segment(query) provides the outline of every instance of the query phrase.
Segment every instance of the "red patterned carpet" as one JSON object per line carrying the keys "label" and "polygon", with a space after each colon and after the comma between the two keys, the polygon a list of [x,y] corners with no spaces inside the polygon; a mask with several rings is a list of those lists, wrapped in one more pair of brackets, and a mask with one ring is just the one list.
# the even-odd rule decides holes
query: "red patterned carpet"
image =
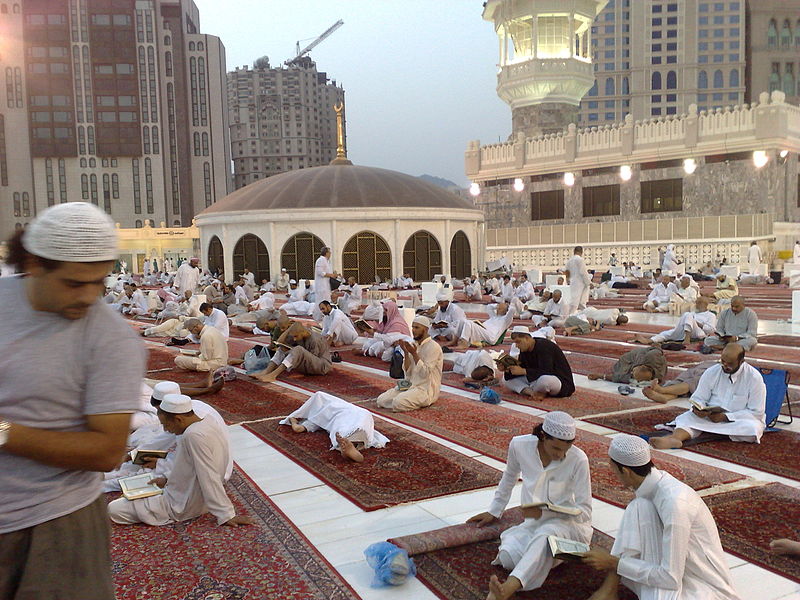
{"label": "red patterned carpet", "polygon": [[[785,430],[765,433],[760,444],[738,443],[725,440],[706,442],[687,446],[686,450],[713,457],[733,463],[800,481],[800,463],[797,459],[800,454],[800,434]],[[669,422],[684,410],[676,408],[663,408],[642,412],[591,418],[586,421],[636,435],[654,433],[653,425]]]}
{"label": "red patterned carpet", "polygon": [[729,552],[800,583],[800,558],[780,556],[770,552],[769,541],[778,538],[797,540],[800,536],[800,490],[776,482],[768,485],[714,495],[704,498],[715,518],[724,548]]}
{"label": "red patterned carpet", "polygon": [[364,451],[364,461],[359,464],[345,459],[338,451],[330,451],[330,440],[325,432],[296,434],[287,426],[279,426],[277,419],[244,426],[268,443],[334,488],[364,510],[370,511],[407,502],[411,502],[496,485],[502,475],[499,471],[417,434],[382,420],[376,420],[376,429],[392,440],[384,449],[373,448]]}
{"label": "red patterned carpet", "polygon": [[209,514],[192,521],[160,527],[142,525],[126,526],[113,525],[111,543],[116,596],[120,600],[265,600],[269,599],[294,600],[350,600],[360,598],[276,506],[236,469],[227,487],[238,513],[252,517],[256,523],[246,527],[220,527]]}

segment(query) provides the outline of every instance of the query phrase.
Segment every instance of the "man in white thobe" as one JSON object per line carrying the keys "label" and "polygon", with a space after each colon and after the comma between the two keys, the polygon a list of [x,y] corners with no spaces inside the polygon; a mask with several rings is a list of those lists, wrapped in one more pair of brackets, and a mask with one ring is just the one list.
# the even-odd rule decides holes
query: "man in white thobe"
{"label": "man in white thobe", "polygon": [[212,326],[206,325],[199,319],[193,318],[187,320],[183,325],[188,332],[200,340],[200,354],[196,356],[188,356],[181,354],[175,357],[174,362],[177,367],[182,369],[213,373],[215,370],[228,364],[228,345],[221,332]]}
{"label": "man in white thobe", "polygon": [[152,266],[149,258],[145,257],[143,264],[143,274],[146,278],[152,274]]}
{"label": "man in white thobe", "polygon": [[474,276],[468,279],[464,279],[464,291],[467,301],[482,301],[483,297],[483,289],[478,279]]}
{"label": "man in white thobe", "polygon": [[484,367],[491,371],[491,375],[496,375],[495,370],[495,363],[491,354],[485,350],[469,350],[465,352],[459,352],[449,353],[443,357],[443,361],[452,363],[451,368],[452,372],[463,375],[474,380],[473,372],[480,367]]}
{"label": "man in white thobe", "polygon": [[[532,434],[516,436],[510,442],[506,467],[488,512],[477,515],[467,520],[480,527],[491,523],[502,516],[517,481],[522,478],[521,504],[525,521],[501,533],[498,554],[492,564],[499,565],[510,572],[508,579],[501,583],[495,575],[491,578],[489,599],[505,600],[520,590],[528,591],[541,587],[552,568],[561,562],[554,559],[549,547],[548,536],[553,535],[588,544],[592,539],[591,512],[591,488],[588,458],[584,452],[573,445],[576,432],[574,419],[565,412],[553,411],[546,415],[543,423],[537,426]],[[539,502],[576,510],[578,514],[564,514],[540,507],[525,507]]]}
{"label": "man in white thobe", "polygon": [[669,303],[673,294],[677,293],[677,288],[672,281],[672,277],[668,275],[662,275],[660,282],[655,285],[648,296],[647,301],[643,304],[643,308],[648,312],[667,312],[669,309]]}
{"label": "man in white thobe", "polygon": [[673,244],[669,244],[665,252],[661,266],[662,272],[665,273],[669,273],[674,275],[678,273],[679,265],[675,252],[675,248]]}
{"label": "man in white thobe", "polygon": [[731,343],[726,346],[722,353],[719,364],[707,370],[701,377],[696,390],[691,397],[692,409],[676,417],[675,422],[676,429],[671,435],[664,437],[653,437],[650,441],[655,448],[680,448],[686,440],[697,438],[703,432],[725,435],[735,442],[759,443],[765,429],[766,387],[760,372],[745,361],[745,351],[739,344]]}
{"label": "man in white thobe", "polygon": [[443,338],[452,343],[457,344],[463,328],[467,320],[465,313],[460,307],[450,300],[450,296],[446,290],[442,289],[437,295],[436,298],[438,305],[438,309],[433,319],[431,330],[431,336],[435,338]]}
{"label": "man in white thobe", "polygon": [[111,520],[122,525],[141,523],[157,526],[188,520],[209,512],[217,519],[218,525],[234,526],[252,524],[252,519],[238,516],[224,489],[225,475],[229,461],[229,442],[211,418],[200,418],[194,413],[191,398],[181,394],[168,394],[158,408],[159,418],[165,430],[180,437],[175,454],[174,464],[169,478],[159,477],[154,480],[155,484],[163,488],[163,494],[131,501],[122,497],[109,503],[108,509]]}
{"label": "man in white thobe", "polygon": [[565,322],[571,311],[572,306],[562,300],[562,294],[561,290],[556,290],[552,295],[545,308],[543,316],[548,325],[552,327],[563,327]]}
{"label": "man in white thobe", "polygon": [[794,264],[800,264],[800,240],[796,240],[793,251],[793,260]]}
{"label": "man in white thobe", "polygon": [[188,289],[184,294],[183,298],[179,302],[179,309],[181,313],[191,317],[200,317],[200,312],[199,308],[201,304],[200,297],[194,294]]}
{"label": "man in white thobe", "polygon": [[464,349],[473,344],[495,345],[501,336],[511,325],[515,312],[507,303],[489,304],[486,308],[489,318],[483,321],[465,320],[462,325],[457,348]]}
{"label": "man in white thobe", "polygon": [[232,317],[231,320],[234,325],[246,322],[256,322],[260,317],[270,315],[273,311],[275,307],[275,298],[273,292],[262,292],[252,301],[247,304],[247,312],[241,313]]}
{"label": "man in white thobe", "polygon": [[752,241],[748,251],[748,265],[750,274],[757,275],[758,269],[763,261],[762,251],[756,241]]}
{"label": "man in white thobe", "polygon": [[693,286],[694,280],[688,275],[682,276],[675,292],[670,297],[670,304],[675,312],[672,314],[684,312],[692,307],[699,296],[699,287]]}
{"label": "man in white thobe", "polygon": [[492,296],[492,301],[496,303],[504,302],[505,303],[509,303],[513,300],[515,293],[515,289],[512,283],[509,275],[504,275],[503,280],[498,293]]}
{"label": "man in white thobe", "polygon": [[484,284],[484,289],[486,293],[491,296],[495,296],[500,294],[501,285],[501,281],[494,275],[487,279]]}
{"label": "man in white thobe", "polygon": [[322,322],[322,334],[330,346],[341,346],[351,344],[358,338],[358,334],[351,320],[345,313],[331,305],[329,301],[323,301],[319,303],[319,309],[324,316]]}
{"label": "man in white thobe", "polygon": [[213,327],[219,330],[225,340],[227,341],[230,335],[229,328],[229,323],[227,315],[219,309],[215,308],[207,302],[200,305],[199,311],[204,317],[204,321],[205,325]]}
{"label": "man in white thobe", "polygon": [[708,310],[709,299],[701,296],[695,302],[695,310],[681,315],[675,327],[652,336],[637,334],[631,341],[645,344],[671,342],[680,342],[687,346],[694,340],[702,340],[715,332],[717,320],[716,314]]}
{"label": "man in white thobe", "polygon": [[240,278],[245,279],[245,283],[251,287],[251,288],[255,288],[255,274],[250,271],[246,266]]}
{"label": "man in white thobe", "polygon": [[396,412],[408,411],[426,407],[436,402],[440,391],[443,361],[442,348],[429,335],[431,323],[427,317],[417,315],[412,324],[413,343],[401,339],[399,345],[404,353],[403,370],[410,387],[401,390],[397,385],[382,394],[376,399],[378,407],[390,409]]}
{"label": "man in white thobe", "polygon": [[338,277],[333,268],[330,261],[331,251],[329,247],[322,247],[320,255],[316,261],[315,266],[314,293],[314,302],[318,303],[324,300],[331,302],[331,295],[330,278]]}
{"label": "man in white thobe", "polygon": [[174,286],[178,290],[181,295],[188,291],[194,292],[199,284],[201,273],[199,267],[199,259],[194,257],[187,262],[184,262],[178,269],[175,277]]}
{"label": "man in white thobe", "polygon": [[569,272],[570,298],[570,303],[571,307],[568,314],[574,313],[578,310],[586,307],[589,297],[589,293],[591,281],[591,276],[588,271],[584,260],[582,256],[583,250],[581,246],[574,247],[574,254],[572,258],[568,260],[564,268],[565,272]]}
{"label": "man in white thobe", "polygon": [[275,285],[276,291],[284,292],[288,290],[290,280],[290,276],[285,268],[282,268],[280,274],[276,278]]}
{"label": "man in white thobe", "polygon": [[592,596],[593,600],[617,599],[620,583],[634,592],[640,600],[740,600],[732,584],[730,573],[713,516],[697,492],[667,473],[653,467],[647,442],[636,436],[621,434],[612,439],[608,452],[612,462],[612,468],[625,486],[634,489],[636,494],[625,510],[610,554],[603,549],[595,548],[584,555],[584,563],[608,574],[600,589]]}
{"label": "man in white thobe", "polygon": [[138,289],[135,283],[129,284],[131,292],[130,303],[122,308],[122,313],[131,316],[143,316],[149,314],[148,300],[142,291]]}
{"label": "man in white thobe", "polygon": [[361,306],[363,299],[363,289],[356,281],[355,277],[348,277],[347,285],[342,296],[338,299],[337,304],[340,310],[347,315],[351,315],[352,311],[357,309]]}

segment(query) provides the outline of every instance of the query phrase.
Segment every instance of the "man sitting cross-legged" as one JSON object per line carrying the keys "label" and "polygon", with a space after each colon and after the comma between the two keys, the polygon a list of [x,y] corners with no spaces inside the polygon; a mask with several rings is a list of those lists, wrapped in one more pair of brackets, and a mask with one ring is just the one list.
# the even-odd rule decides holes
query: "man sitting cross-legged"
{"label": "man sitting cross-legged", "polygon": [[719,364],[710,368],[701,376],[696,390],[691,398],[693,408],[675,418],[676,429],[671,435],[664,437],[653,437],[650,441],[652,446],[661,449],[682,447],[685,441],[696,438],[703,432],[727,435],[733,441],[759,443],[765,427],[766,387],[760,372],[745,361],[745,351],[739,344],[731,343],[723,350]]}
{"label": "man sitting cross-legged", "polygon": [[443,361],[442,349],[429,335],[431,322],[426,316],[415,316],[412,326],[414,343],[402,340],[398,343],[404,353],[403,370],[410,387],[403,389],[398,386],[388,390],[377,398],[377,405],[382,408],[389,408],[396,412],[408,411],[426,407],[436,402],[440,391]]}
{"label": "man sitting cross-legged", "polygon": [[462,325],[456,349],[466,349],[472,345],[489,346],[496,344],[501,335],[509,328],[514,317],[515,309],[504,302],[499,304],[491,304],[486,307],[489,318],[481,322],[479,321],[465,320]]}
{"label": "man sitting cross-legged", "polygon": [[[522,481],[521,500],[525,519],[523,523],[502,532],[498,553],[492,564],[499,565],[511,573],[503,584],[493,575],[490,581],[487,600],[507,600],[520,590],[533,590],[541,587],[552,568],[561,562],[553,558],[548,543],[548,536],[553,535],[589,544],[592,537],[591,514],[591,489],[588,458],[584,452],[573,444],[576,432],[575,423],[572,417],[565,412],[555,411],[547,414],[542,424],[536,426],[532,435],[515,436],[510,442],[506,467],[489,510],[467,520],[481,528],[501,517],[509,501],[512,491],[521,475]],[[571,515],[554,512],[542,507],[524,507],[538,502],[575,509],[578,515]]]}
{"label": "man sitting cross-legged", "polygon": [[644,388],[642,392],[646,397],[656,402],[662,403],[666,403],[677,398],[692,395],[696,390],[701,376],[710,368],[718,364],[718,361],[706,361],[692,366],[679,374],[674,380],[670,380],[660,384],[654,380],[650,386]]}
{"label": "man sitting cross-legged", "polygon": [[199,338],[200,346],[200,354],[196,356],[185,356],[181,354],[175,357],[174,362],[177,367],[182,369],[214,373],[215,370],[228,364],[228,345],[222,333],[212,325],[206,325],[196,317],[184,321],[184,328],[195,338]]}
{"label": "man sitting cross-legged", "polygon": [[358,337],[358,333],[349,317],[341,310],[335,307],[329,302],[325,300],[319,303],[319,308],[323,315],[322,327],[322,333],[329,345],[334,347],[352,344]]}
{"label": "man sitting cross-legged", "polygon": [[432,338],[445,340],[454,345],[458,344],[461,331],[464,325],[467,321],[464,311],[451,300],[446,290],[441,290],[436,297],[438,309],[435,315],[432,319],[431,334]]}
{"label": "man sitting cross-legged", "polygon": [[285,331],[277,341],[278,347],[268,367],[264,370],[251,374],[251,376],[264,382],[273,383],[284,371],[297,372],[306,375],[325,375],[331,370],[332,366],[329,344],[321,335],[295,322]]}
{"label": "man sitting cross-legged", "polygon": [[520,364],[506,367],[499,363],[498,368],[505,373],[504,385],[510,390],[523,395],[539,398],[550,396],[555,397],[566,397],[572,395],[575,389],[571,368],[561,349],[554,343],[546,339],[533,337],[526,326],[514,326],[511,335],[511,340],[520,350],[518,358]]}
{"label": "man sitting cross-legged", "polygon": [[362,462],[364,458],[360,450],[376,447],[382,449],[390,440],[374,429],[374,419],[369,411],[335,396],[322,392],[316,392],[300,407],[279,423],[283,425],[290,425],[295,433],[314,432],[321,429],[328,432],[333,450],[337,450],[345,457],[355,462]]}
{"label": "man sitting cross-legged", "polygon": [[622,517],[611,552],[596,547],[584,555],[583,561],[594,569],[607,573],[606,579],[589,600],[617,600],[620,584],[633,591],[640,600],[740,600],[732,585],[730,573],[713,516],[697,492],[668,473],[656,469],[651,460],[650,450],[644,439],[623,433],[612,439],[608,451],[612,469],[625,487],[635,490],[635,497],[628,505]]}
{"label": "man sitting cross-legged", "polygon": [[716,313],[708,310],[709,299],[701,296],[695,300],[695,312],[686,312],[681,315],[675,327],[652,336],[637,334],[630,341],[634,343],[651,344],[658,344],[666,342],[681,342],[687,346],[694,340],[701,340],[714,333],[717,321]]}
{"label": "man sitting cross-legged", "polygon": [[175,454],[173,466],[169,478],[159,477],[152,482],[164,489],[163,494],[131,501],[121,497],[108,504],[110,520],[122,525],[141,523],[158,526],[188,520],[209,512],[216,517],[218,525],[234,526],[252,524],[252,519],[236,515],[235,509],[224,489],[225,476],[229,461],[229,448],[227,439],[217,423],[208,417],[200,418],[194,412],[191,398],[181,394],[167,394],[158,408],[158,416],[165,430],[180,437]]}
{"label": "man sitting cross-legged", "polygon": [[702,353],[710,353],[721,348],[730,343],[737,343],[747,351],[752,350],[757,344],[758,317],[753,310],[745,306],[745,299],[741,296],[734,296],[731,300],[730,309],[722,312],[717,320],[716,327],[716,335],[711,335],[705,338]]}
{"label": "man sitting cross-legged", "polygon": [[648,348],[636,348],[627,352],[620,357],[614,365],[611,374],[590,373],[587,378],[591,380],[603,379],[617,383],[626,383],[660,380],[665,376],[667,369],[666,359],[660,347],[650,347]]}

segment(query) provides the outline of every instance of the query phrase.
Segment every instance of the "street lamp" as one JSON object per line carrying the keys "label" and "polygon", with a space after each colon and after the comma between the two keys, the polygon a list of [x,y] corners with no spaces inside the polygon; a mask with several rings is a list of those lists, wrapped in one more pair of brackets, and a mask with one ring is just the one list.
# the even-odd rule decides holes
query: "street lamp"
{"label": "street lamp", "polygon": [[480,187],[480,185],[476,182],[472,182],[469,189],[469,193],[474,197],[475,197],[479,196],[481,192]]}
{"label": "street lamp", "polygon": [[525,186],[523,180],[520,178],[515,178],[513,183],[513,187],[514,191],[518,192],[518,193],[523,191]]}

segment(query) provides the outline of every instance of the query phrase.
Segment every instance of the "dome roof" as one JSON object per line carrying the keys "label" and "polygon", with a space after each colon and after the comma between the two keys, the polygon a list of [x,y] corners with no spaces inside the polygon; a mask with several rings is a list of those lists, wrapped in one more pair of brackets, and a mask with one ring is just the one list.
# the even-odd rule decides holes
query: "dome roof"
{"label": "dome roof", "polygon": [[442,188],[415,177],[387,169],[342,164],[314,167],[283,173],[250,184],[228,195],[199,214],[206,215],[236,211],[286,210],[316,208],[320,209],[337,208],[372,208],[376,207],[397,208],[441,208],[478,210],[470,202]]}

